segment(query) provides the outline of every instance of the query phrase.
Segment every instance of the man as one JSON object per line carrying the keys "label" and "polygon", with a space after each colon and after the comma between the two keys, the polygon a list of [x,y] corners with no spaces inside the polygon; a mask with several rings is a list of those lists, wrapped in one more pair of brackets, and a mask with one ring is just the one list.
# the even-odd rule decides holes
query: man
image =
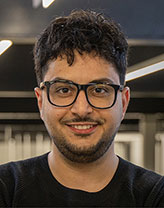
{"label": "man", "polygon": [[27,207],[96,207],[123,207],[164,206],[164,178],[157,174],[134,165],[126,161],[115,155],[114,150],[114,138],[123,119],[128,105],[130,95],[129,88],[124,85],[126,69],[126,62],[128,46],[125,38],[119,27],[114,21],[94,12],[84,11],[76,11],[65,17],[60,17],[52,21],[39,37],[34,50],[35,67],[38,84],[38,86],[35,90],[41,117],[53,142],[51,152],[44,155],[23,161],[8,163],[0,167],[0,206]]}

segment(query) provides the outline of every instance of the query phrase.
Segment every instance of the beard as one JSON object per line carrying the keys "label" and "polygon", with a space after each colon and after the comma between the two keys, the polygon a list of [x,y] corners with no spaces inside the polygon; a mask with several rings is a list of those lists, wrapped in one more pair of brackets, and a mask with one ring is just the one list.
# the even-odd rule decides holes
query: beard
{"label": "beard", "polygon": [[95,161],[102,157],[107,151],[111,145],[114,139],[115,135],[115,134],[110,137],[109,139],[109,135],[103,134],[101,138],[98,143],[89,147],[77,147],[76,145],[72,144],[65,139],[65,137],[61,137],[51,136],[53,140],[54,143],[60,152],[61,153],[65,156],[64,157],[73,162],[80,163],[90,163]]}
{"label": "beard", "polygon": [[[47,128],[48,131],[50,136],[51,137],[53,142],[61,154],[67,159],[73,162],[80,163],[90,163],[95,161],[102,157],[107,151],[110,147],[118,130],[119,126],[117,128],[113,129],[110,128],[103,133],[101,137],[97,143],[89,147],[78,147],[77,145],[73,144],[67,140],[64,134],[61,134],[63,133],[52,126],[51,125],[51,129]],[[85,139],[89,139],[89,135],[79,135],[78,133],[77,137],[82,137]],[[91,121],[91,119],[85,119],[86,122],[86,120]],[[102,124],[104,122],[98,122]]]}

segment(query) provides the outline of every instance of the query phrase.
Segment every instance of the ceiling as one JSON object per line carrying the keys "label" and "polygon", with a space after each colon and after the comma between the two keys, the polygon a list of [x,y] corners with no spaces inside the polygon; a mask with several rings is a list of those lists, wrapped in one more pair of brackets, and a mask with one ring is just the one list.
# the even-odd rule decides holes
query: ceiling
{"label": "ceiling", "polygon": [[[120,23],[127,37],[130,46],[128,63],[129,63],[128,67],[138,64],[146,60],[151,59],[164,53],[164,25],[163,16],[164,0],[141,0],[143,1],[134,0],[56,0],[49,8],[45,9],[39,3],[38,7],[34,8],[33,4],[42,0],[0,0],[0,40],[5,39],[9,39],[13,41],[13,46],[7,50],[4,54],[0,56],[0,75],[1,79],[0,86],[0,97],[3,97],[5,92],[5,96],[12,97],[12,93],[19,91],[26,92],[26,95],[33,96],[33,94],[27,94],[27,92],[32,91],[36,84],[34,72],[34,68],[32,51],[36,36],[38,35],[54,16],[65,15],[69,14],[70,11],[74,9],[92,9],[99,12],[102,12],[109,16],[113,17],[116,21]],[[129,82],[126,84],[130,86],[133,98],[160,98],[164,99],[164,70],[163,70]]]}

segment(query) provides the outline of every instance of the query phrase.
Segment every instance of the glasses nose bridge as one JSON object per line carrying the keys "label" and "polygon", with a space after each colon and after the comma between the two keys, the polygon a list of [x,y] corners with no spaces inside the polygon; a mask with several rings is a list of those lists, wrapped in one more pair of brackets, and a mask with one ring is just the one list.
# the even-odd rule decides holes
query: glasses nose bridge
{"label": "glasses nose bridge", "polygon": [[81,84],[83,85],[79,84],[78,85],[78,92],[79,90],[78,94],[79,94],[81,90],[85,92],[86,99],[88,96],[87,95],[87,91],[88,85]]}
{"label": "glasses nose bridge", "polygon": [[81,84],[83,85],[79,84],[78,83],[78,87],[79,91],[84,90],[82,91],[86,91],[86,90],[88,86],[88,85]]}
{"label": "glasses nose bridge", "polygon": [[87,91],[88,85],[83,85],[85,84],[80,85],[82,84],[77,84],[77,86],[78,90],[77,95],[75,100],[77,100],[77,99],[79,95],[80,91],[84,91],[86,99],[88,102],[88,98]]}

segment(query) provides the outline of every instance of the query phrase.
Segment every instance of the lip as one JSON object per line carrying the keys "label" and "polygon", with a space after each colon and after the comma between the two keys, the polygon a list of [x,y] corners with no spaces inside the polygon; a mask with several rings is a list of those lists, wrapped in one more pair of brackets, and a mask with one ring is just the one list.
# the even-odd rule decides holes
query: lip
{"label": "lip", "polygon": [[[77,134],[81,134],[85,135],[86,134],[90,134],[94,133],[94,132],[98,125],[96,124],[91,123],[93,124],[90,123],[90,124],[89,123],[85,124],[81,124],[77,123],[79,124],[70,124],[66,126],[73,132]],[[76,125],[82,125],[80,126],[87,125],[93,125],[94,126],[88,129],[78,129],[74,127],[72,127]]]}

